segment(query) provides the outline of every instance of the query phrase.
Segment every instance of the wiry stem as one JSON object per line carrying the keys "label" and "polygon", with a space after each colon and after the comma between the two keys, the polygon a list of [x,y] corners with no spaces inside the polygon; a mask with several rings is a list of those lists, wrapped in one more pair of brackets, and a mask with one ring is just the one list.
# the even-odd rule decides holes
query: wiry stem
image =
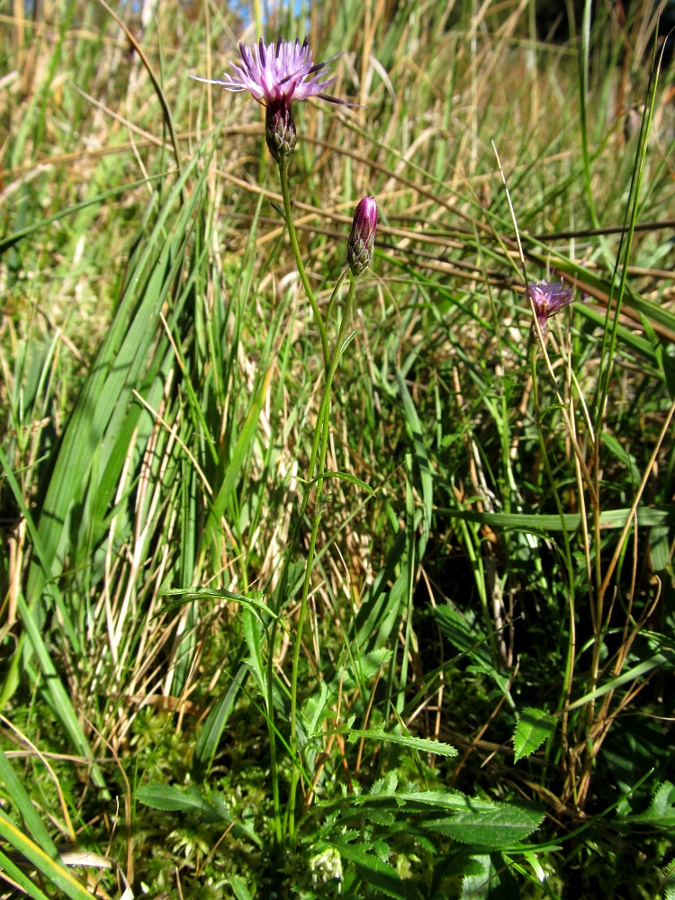
{"label": "wiry stem", "polygon": [[351,317],[356,285],[356,279],[350,274],[350,287],[344,312],[339,328],[338,335],[327,375],[320,409],[317,421],[309,469],[309,480],[316,478],[316,497],[315,510],[307,557],[300,608],[293,651],[291,682],[291,729],[290,742],[291,758],[294,764],[289,801],[288,833],[292,850],[296,841],[295,824],[296,799],[300,768],[297,758],[297,700],[298,672],[303,630],[306,616],[311,576],[318,532],[322,513],[323,477],[325,469],[329,431],[331,386],[340,361],[347,327]]}
{"label": "wiry stem", "polygon": [[320,313],[317,302],[308,279],[301,255],[292,217],[292,212],[287,173],[287,161],[280,161],[279,166],[280,179],[284,206],[284,213],[289,236],[297,268],[311,307],[320,337],[325,370],[329,368],[329,352],[326,328]]}

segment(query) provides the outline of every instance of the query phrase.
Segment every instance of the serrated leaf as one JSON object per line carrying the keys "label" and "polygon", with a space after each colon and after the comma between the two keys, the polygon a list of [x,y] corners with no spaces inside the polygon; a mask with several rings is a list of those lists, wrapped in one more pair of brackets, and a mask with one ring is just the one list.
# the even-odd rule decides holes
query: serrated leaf
{"label": "serrated leaf", "polygon": [[[513,803],[491,804],[484,803],[474,809],[469,808],[444,818],[425,822],[423,828],[445,835],[459,842],[492,849],[505,849],[519,843],[535,831],[543,819],[543,812],[537,808]],[[469,806],[474,802],[467,798]]]}
{"label": "serrated leaf", "polygon": [[514,737],[515,762],[532,754],[547,740],[551,738],[555,731],[557,722],[556,718],[545,711],[533,708],[526,708],[522,713],[515,730]]}
{"label": "serrated leaf", "polygon": [[421,752],[431,753],[446,757],[455,757],[458,753],[456,748],[443,742],[386,732],[379,730],[362,730],[353,729],[349,730],[340,730],[339,734],[345,734],[350,742],[361,738],[371,739],[387,743],[397,744]]}
{"label": "serrated leaf", "polygon": [[647,824],[660,827],[675,827],[675,785],[669,781],[665,781],[659,787],[652,798],[651,804],[645,812],[625,817],[625,821]]}
{"label": "serrated leaf", "polygon": [[395,793],[398,782],[398,776],[394,771],[386,774],[383,778],[376,781],[372,786],[369,793],[371,796],[382,795],[380,796],[394,795]]}

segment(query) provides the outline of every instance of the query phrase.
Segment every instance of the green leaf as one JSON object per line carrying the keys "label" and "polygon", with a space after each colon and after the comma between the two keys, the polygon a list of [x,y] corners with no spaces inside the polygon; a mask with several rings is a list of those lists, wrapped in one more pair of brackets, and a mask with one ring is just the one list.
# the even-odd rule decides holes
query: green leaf
{"label": "green leaf", "polygon": [[195,787],[184,789],[159,783],[154,783],[141,787],[137,790],[135,795],[137,800],[147,806],[158,810],[189,812],[197,811],[213,813],[215,808],[203,798]]}
{"label": "green leaf", "polygon": [[[184,596],[186,603],[193,599],[208,598],[225,600],[238,603],[248,608],[255,614],[262,613],[267,617],[278,618],[271,608],[258,596],[247,597],[226,589],[217,589],[193,587],[185,588],[170,589],[165,592],[165,596]],[[163,606],[156,616],[161,616],[172,609],[182,607],[184,603],[179,602],[173,605]]]}
{"label": "green leaf", "polygon": [[532,754],[547,740],[554,734],[557,722],[556,717],[544,711],[532,708],[526,708],[522,713],[515,730],[514,737],[515,762]]}
{"label": "green leaf", "polygon": [[665,346],[659,344],[657,351],[657,357],[664,373],[666,383],[671,399],[675,399],[675,345],[669,344]]}
{"label": "green leaf", "polygon": [[237,876],[235,875],[230,877],[230,884],[237,899],[238,900],[252,900],[252,896],[243,880]]}
{"label": "green leaf", "polygon": [[419,557],[423,556],[431,525],[433,502],[433,483],[432,472],[426,447],[423,440],[424,430],[420,422],[414,402],[406,385],[403,373],[397,366],[395,372],[399,394],[403,403],[407,426],[414,443],[416,457],[419,468],[422,491],[423,530],[418,546]]}
{"label": "green leaf", "polygon": [[111,200],[118,196],[143,187],[162,177],[162,175],[157,175],[129,183],[123,184],[111,190],[104,192],[82,202],[68,207],[47,218],[34,220],[28,226],[0,239],[0,255],[23,238],[31,235],[40,229],[45,228],[64,218],[72,217],[80,211],[95,205],[105,205]]}
{"label": "green leaf", "polygon": [[354,656],[350,661],[346,668],[343,681],[344,686],[351,686],[355,684],[366,686],[377,675],[380,670],[388,664],[392,655],[392,650],[386,647],[382,647],[368,653],[358,656]]}
{"label": "green leaf", "polygon": [[2,749],[0,749],[0,780],[4,785],[9,797],[20,814],[26,826],[34,839],[47,854],[55,860],[58,856],[57,850],[45,825],[37,812],[26,791],[22,781],[17,774]]}
{"label": "green leaf", "polygon": [[[18,594],[18,609],[31,645],[38,659],[39,665],[44,677],[46,688],[53,710],[63,725],[72,743],[82,755],[93,760],[93,755],[79,722],[76,712],[54,664],[37,623],[23,596]],[[92,763],[92,779],[98,787],[105,787],[105,782],[99,766]]]}
{"label": "green leaf", "polygon": [[505,849],[519,843],[535,831],[543,819],[543,813],[539,808],[512,803],[497,804],[466,798],[466,808],[462,811],[457,811],[450,816],[425,822],[423,828],[445,835],[463,843],[493,849]]}
{"label": "green leaf", "polygon": [[394,868],[387,862],[368,852],[368,848],[362,844],[355,846],[338,842],[328,845],[336,848],[344,860],[353,864],[365,880],[384,895],[402,900],[407,900],[409,894],[406,883],[400,877]]}
{"label": "green leaf", "polygon": [[[564,531],[573,532],[581,527],[581,516],[577,514],[567,514],[561,515],[545,514],[491,513],[440,507],[435,512],[449,517],[487,525],[493,528],[499,528],[533,534]],[[639,507],[637,511],[638,526],[645,527],[675,524],[675,508],[671,504],[658,507]],[[599,515],[600,529],[623,529],[631,513],[630,508],[611,510],[605,510]]]}
{"label": "green leaf", "polygon": [[243,424],[220,488],[216,497],[213,502],[206,529],[214,541],[221,528],[220,521],[225,511],[226,506],[240,477],[251,445],[257,431],[260,417],[268,392],[275,366],[271,364],[266,372],[253,403]]}
{"label": "green leaf", "polygon": [[343,729],[336,733],[345,734],[350,742],[363,738],[388,743],[396,744],[417,751],[431,753],[446,757],[452,757],[457,756],[458,752],[456,748],[443,742],[386,732],[379,730]]}
{"label": "green leaf", "polygon": [[298,481],[309,488],[313,486],[320,480],[326,480],[332,478],[340,479],[357,486],[366,492],[371,495],[375,493],[374,489],[357,477],[349,473],[337,471],[326,471],[319,475],[308,481],[298,477]]}
{"label": "green leaf", "polygon": [[25,891],[26,895],[33,898],[33,900],[49,900],[46,896],[25,874],[15,863],[0,850],[0,871],[5,873],[11,878]]}
{"label": "green leaf", "polygon": [[62,891],[71,900],[92,900],[92,896],[60,862],[51,858],[44,850],[35,843],[0,810],[0,836],[20,853],[49,881]]}
{"label": "green leaf", "polygon": [[433,614],[444,636],[461,652],[467,655],[475,664],[477,673],[487,675],[494,681],[501,692],[508,694],[508,679],[494,667],[491,656],[488,650],[488,639],[482,630],[474,623],[470,624],[464,616],[449,606],[439,606],[434,609]]}
{"label": "green leaf", "polygon": [[655,793],[647,810],[640,814],[622,817],[622,821],[646,824],[654,826],[671,828],[675,827],[675,785],[669,781],[664,781]]}
{"label": "green leaf", "polygon": [[261,627],[259,620],[248,608],[244,607],[242,611],[241,619],[245,640],[249,651],[248,664],[257,682],[260,692],[265,696],[266,688],[266,670],[265,661],[262,654]]}
{"label": "green leaf", "polygon": [[571,710],[582,706],[625,684],[645,675],[666,663],[672,665],[675,660],[675,653],[665,647],[662,653],[658,653],[629,670],[614,678],[600,687],[590,692],[568,706],[566,710]]}
{"label": "green leaf", "polygon": [[241,663],[229,687],[219,698],[209,712],[195,747],[194,760],[199,773],[206,773],[211,765],[225,726],[233,709],[237,698],[251,670],[247,664]]}
{"label": "green leaf", "polygon": [[489,898],[519,898],[521,895],[508,866],[500,865],[501,860],[494,854],[477,854],[471,856],[463,867],[463,873],[462,892],[460,900],[489,900]]}

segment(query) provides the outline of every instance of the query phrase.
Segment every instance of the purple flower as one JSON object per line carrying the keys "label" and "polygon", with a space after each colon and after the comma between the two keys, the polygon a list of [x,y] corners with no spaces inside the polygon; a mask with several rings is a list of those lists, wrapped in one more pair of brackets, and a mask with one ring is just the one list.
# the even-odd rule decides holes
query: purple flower
{"label": "purple flower", "polygon": [[232,64],[233,74],[225,73],[222,81],[193,77],[197,80],[220,85],[227,90],[236,92],[247,91],[259,102],[267,107],[266,137],[269,148],[278,163],[289,158],[295,146],[295,127],[291,111],[292,103],[296,100],[302,101],[314,96],[333,103],[350,105],[324,92],[337,78],[326,78],[325,68],[334,58],[314,65],[307,37],[302,44],[296,39],[295,43],[279,40],[266,45],[261,36],[258,43],[251,48],[239,43],[241,64]]}
{"label": "purple flower", "polygon": [[531,282],[527,285],[526,294],[532,304],[542,335],[546,335],[548,319],[565,307],[572,301],[572,288],[565,288],[562,281],[558,283],[551,283],[543,281],[539,283]]}
{"label": "purple flower", "polygon": [[352,228],[348,239],[347,260],[353,276],[357,278],[369,267],[372,261],[375,235],[378,218],[378,211],[375,199],[371,197],[364,197],[358,204],[355,211]]}

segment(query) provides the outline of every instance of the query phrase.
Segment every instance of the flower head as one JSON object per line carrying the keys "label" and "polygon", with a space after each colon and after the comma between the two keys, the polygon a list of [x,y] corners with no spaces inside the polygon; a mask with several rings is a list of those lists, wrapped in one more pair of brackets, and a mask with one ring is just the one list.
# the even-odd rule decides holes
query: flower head
{"label": "flower head", "polygon": [[353,276],[357,278],[369,267],[372,261],[375,235],[378,218],[377,204],[373,197],[364,197],[358,204],[355,211],[352,228],[348,239],[347,260]]}
{"label": "flower head", "polygon": [[284,101],[289,107],[294,100],[306,100],[314,95],[333,103],[348,105],[346,102],[325,93],[325,89],[335,82],[335,77],[326,79],[324,70],[335,57],[314,65],[307,37],[301,45],[298,39],[293,43],[280,39],[266,45],[261,36],[258,43],[251,48],[240,42],[239,47],[242,64],[232,63],[233,74],[224,73],[223,80],[213,80],[190,76],[197,80],[219,85],[232,92],[249,91],[255,99],[267,106]]}
{"label": "flower head", "polygon": [[572,301],[572,288],[565,288],[563,281],[556,283],[550,283],[543,281],[539,283],[531,282],[527,285],[526,293],[532,304],[542,335],[546,335],[548,319],[565,307]]}
{"label": "flower head", "polygon": [[252,47],[239,43],[241,64],[232,63],[232,74],[224,73],[222,81],[193,77],[197,80],[220,85],[227,90],[236,92],[247,91],[259,102],[267,107],[266,128],[266,137],[269,149],[278,162],[288,158],[295,148],[295,126],[291,112],[292,103],[296,100],[302,101],[314,96],[333,103],[350,105],[324,92],[336,79],[326,77],[325,69],[332,59],[314,65],[307,37],[301,45],[298,39],[294,43],[281,40],[266,44],[261,36],[258,43]]}

